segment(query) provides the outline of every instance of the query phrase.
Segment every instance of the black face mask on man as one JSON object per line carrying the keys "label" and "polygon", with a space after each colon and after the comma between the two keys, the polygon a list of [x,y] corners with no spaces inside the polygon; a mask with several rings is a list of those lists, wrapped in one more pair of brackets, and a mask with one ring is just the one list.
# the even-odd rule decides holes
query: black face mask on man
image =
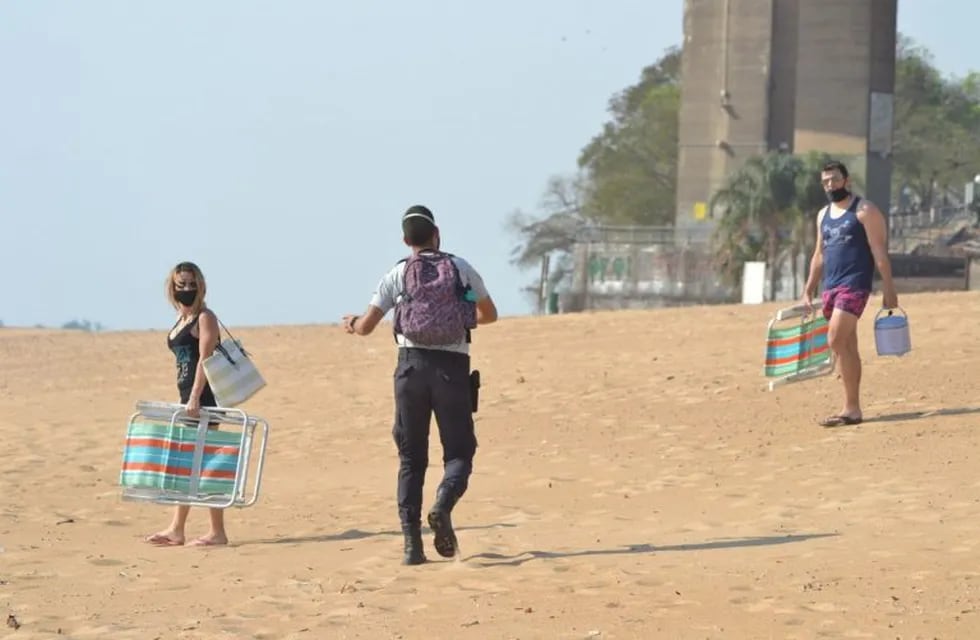
{"label": "black face mask on man", "polygon": [[188,290],[178,290],[174,292],[174,297],[177,302],[188,307],[192,306],[196,299],[198,293],[196,289],[192,289]]}
{"label": "black face mask on man", "polygon": [[832,202],[839,202],[844,200],[850,195],[850,191],[845,187],[841,187],[827,192],[826,191],[828,199]]}

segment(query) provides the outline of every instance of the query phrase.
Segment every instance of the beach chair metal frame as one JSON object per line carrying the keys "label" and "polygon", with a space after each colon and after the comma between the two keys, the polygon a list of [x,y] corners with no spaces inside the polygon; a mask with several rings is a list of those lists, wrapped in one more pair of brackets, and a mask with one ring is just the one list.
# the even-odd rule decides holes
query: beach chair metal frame
{"label": "beach chair metal frame", "polygon": [[[128,418],[127,435],[138,420],[144,419],[174,428],[187,427],[198,430],[190,473],[190,488],[187,492],[160,488],[122,486],[122,499],[129,501],[150,502],[160,504],[197,506],[223,509],[231,507],[244,508],[255,504],[259,495],[269,431],[269,424],[264,418],[248,414],[237,408],[212,407],[202,408],[200,418],[193,418],[187,414],[185,405],[165,402],[139,401],[136,405],[136,411]],[[231,425],[240,429],[237,459],[232,490],[227,493],[206,493],[193,490],[198,484],[203,449],[209,427],[214,424]],[[253,453],[257,455],[253,469],[249,469]],[[250,491],[248,485],[250,471],[254,474]]]}
{"label": "beach chair metal frame", "polygon": [[[768,386],[769,392],[781,386],[828,375],[834,370],[835,358],[826,341],[828,327],[827,320],[813,311],[808,312],[804,305],[794,305],[777,311],[770,320],[767,326],[766,348],[764,356],[763,373],[769,379]],[[786,361],[775,373],[774,357],[778,346],[788,347],[792,344],[791,355],[781,358]],[[788,334],[775,326],[779,323],[799,317],[799,325]],[[786,365],[796,365],[788,369]]]}

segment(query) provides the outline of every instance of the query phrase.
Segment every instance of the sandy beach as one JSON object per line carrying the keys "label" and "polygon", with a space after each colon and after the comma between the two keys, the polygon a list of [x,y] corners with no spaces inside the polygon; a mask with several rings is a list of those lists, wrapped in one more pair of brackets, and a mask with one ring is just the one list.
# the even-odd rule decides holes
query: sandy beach
{"label": "sandy beach", "polygon": [[[21,628],[0,627],[1,638],[512,639],[802,639],[806,638],[969,639],[980,637],[980,396],[979,295],[968,292],[907,294],[900,300],[911,322],[913,352],[899,359],[876,356],[871,324],[879,294],[860,323],[865,423],[826,430],[815,422],[840,406],[840,382],[830,376],[768,391],[761,370],[766,321],[779,304],[626,311],[505,319],[474,332],[473,363],[484,379],[477,422],[479,445],[469,490],[454,513],[461,550],[459,560],[439,559],[425,530],[428,564],[403,568],[394,493],[397,458],[390,434],[395,347],[387,323],[367,339],[354,339],[335,325],[231,328],[253,354],[269,386],[242,408],[269,420],[271,433],[261,496],[256,506],[228,511],[229,547],[151,547],[142,538],[168,523],[170,508],[121,500],[118,479],[127,419],[138,400],[176,401],[172,358],[163,331],[90,333],[0,328],[0,602]],[[441,453],[434,425],[425,506],[439,483]],[[192,512],[187,536],[205,533],[206,512]]]}

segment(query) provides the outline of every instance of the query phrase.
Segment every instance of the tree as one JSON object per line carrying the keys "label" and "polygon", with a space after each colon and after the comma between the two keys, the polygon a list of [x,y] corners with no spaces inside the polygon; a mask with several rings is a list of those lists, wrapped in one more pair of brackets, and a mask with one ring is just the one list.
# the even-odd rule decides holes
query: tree
{"label": "tree", "polygon": [[[521,239],[510,255],[512,263],[523,268],[538,266],[546,254],[553,257],[549,284],[556,285],[571,269],[570,251],[579,230],[590,225],[615,224],[673,224],[678,143],[677,136],[679,101],[680,49],[669,48],[658,61],[642,70],[639,82],[617,94],[610,100],[609,109],[612,118],[583,149],[578,159],[579,171],[576,175],[549,178],[540,206],[540,214],[532,215],[519,210],[510,215],[505,225],[508,231]],[[538,292],[536,284],[525,287],[525,291]]]}
{"label": "tree", "polygon": [[577,163],[585,175],[584,208],[587,216],[607,224],[673,225],[675,213],[675,198],[678,145],[678,117],[680,98],[680,72],[681,50],[675,47],[670,49],[655,63],[643,69],[639,82],[613,97],[609,107],[612,118],[581,152]]}
{"label": "tree", "polygon": [[929,52],[906,37],[900,35],[896,53],[895,120],[893,151],[895,199],[904,187],[910,188],[920,201],[922,209],[936,205],[935,187],[953,186],[957,190],[976,173],[980,163],[980,75],[973,73],[962,80],[944,79],[934,66]]}
{"label": "tree", "polygon": [[800,276],[797,267],[800,257],[810,255],[815,239],[815,213],[828,202],[819,179],[822,168],[829,159],[829,154],[814,152],[799,157],[778,151],[751,157],[738,169],[730,174],[711,198],[709,206],[713,216],[720,218],[713,238],[716,245],[716,264],[727,282],[732,285],[740,283],[743,262],[750,260],[763,260],[768,264],[770,273],[770,298],[774,298],[780,274],[779,266],[788,260],[791,266],[794,284],[794,297],[801,293],[795,288]]}
{"label": "tree", "polygon": [[88,332],[98,332],[103,330],[103,326],[97,322],[94,323],[88,320],[73,320],[63,324],[60,328],[68,330],[80,330]]}
{"label": "tree", "polygon": [[[589,225],[589,221],[582,213],[582,176],[570,177],[551,177],[540,204],[544,214],[536,218],[518,210],[512,213],[506,223],[508,230],[524,239],[511,250],[511,262],[522,269],[540,265],[545,256],[551,257],[547,283],[554,288],[571,270],[571,250],[579,230]],[[540,288],[544,283],[539,281],[525,286],[522,290],[536,298],[540,293]]]}

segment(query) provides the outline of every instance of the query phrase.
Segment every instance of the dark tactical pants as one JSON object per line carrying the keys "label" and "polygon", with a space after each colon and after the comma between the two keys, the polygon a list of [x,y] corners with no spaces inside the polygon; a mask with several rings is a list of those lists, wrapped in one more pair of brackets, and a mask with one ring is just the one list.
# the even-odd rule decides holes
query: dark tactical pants
{"label": "dark tactical pants", "polygon": [[444,474],[439,490],[447,490],[458,499],[466,491],[477,444],[472,413],[469,380],[470,357],[466,354],[428,349],[400,348],[394,376],[395,416],[393,435],[400,461],[397,488],[398,511],[403,528],[420,526],[424,480],[427,467],[431,414],[435,414],[443,451]]}

